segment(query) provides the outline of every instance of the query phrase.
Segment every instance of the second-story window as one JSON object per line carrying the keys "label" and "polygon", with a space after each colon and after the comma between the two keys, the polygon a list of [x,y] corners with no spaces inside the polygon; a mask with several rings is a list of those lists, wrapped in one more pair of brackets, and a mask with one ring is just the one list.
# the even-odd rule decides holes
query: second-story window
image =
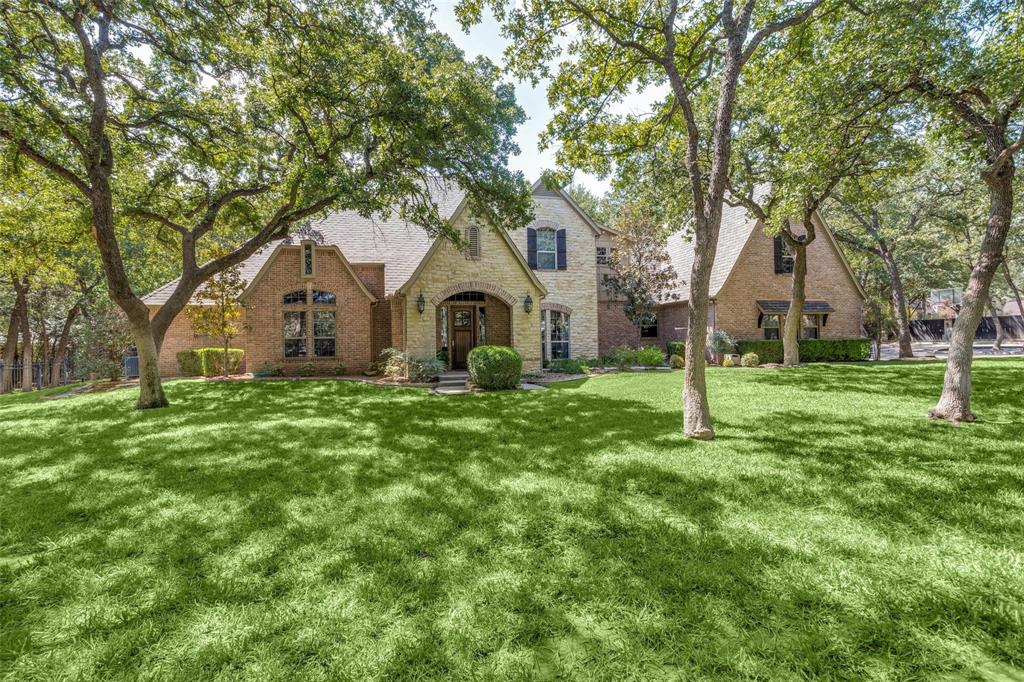
{"label": "second-story window", "polygon": [[537,268],[543,270],[555,270],[557,264],[556,235],[555,230],[547,228],[537,229]]}
{"label": "second-story window", "polygon": [[599,246],[596,249],[596,261],[597,265],[608,265],[608,248]]}

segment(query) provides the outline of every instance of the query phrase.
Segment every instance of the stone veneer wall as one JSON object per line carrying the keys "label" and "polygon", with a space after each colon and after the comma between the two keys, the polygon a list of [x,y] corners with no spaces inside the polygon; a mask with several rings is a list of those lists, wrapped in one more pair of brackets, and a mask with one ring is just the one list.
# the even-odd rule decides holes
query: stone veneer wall
{"label": "stone veneer wall", "polygon": [[[436,306],[455,288],[483,291],[508,301],[511,312],[511,345],[522,354],[524,369],[539,369],[541,362],[540,329],[540,313],[541,291],[535,286],[509,246],[500,235],[487,227],[480,231],[481,256],[477,259],[471,259],[448,243],[442,243],[430,257],[417,277],[407,290],[410,299],[404,309],[404,341],[406,350],[412,358],[434,357],[437,351],[436,332]],[[425,311],[421,314],[417,310],[414,301],[421,291],[426,299]],[[531,314],[523,310],[523,300],[528,293],[535,303]],[[470,218],[464,213],[455,224],[455,229],[464,230]],[[395,321],[392,328],[392,338],[400,339],[397,328],[401,321]]]}
{"label": "stone veneer wall", "polygon": [[[590,358],[599,354],[598,289],[598,269],[596,265],[596,234],[570,206],[558,196],[534,195],[535,222],[531,226],[544,226],[566,229],[567,270],[536,270],[535,273],[548,290],[548,296],[544,299],[545,303],[559,304],[570,309],[570,357]],[[510,234],[525,259],[527,251],[527,234],[525,228]],[[536,334],[539,340],[539,317]]]}

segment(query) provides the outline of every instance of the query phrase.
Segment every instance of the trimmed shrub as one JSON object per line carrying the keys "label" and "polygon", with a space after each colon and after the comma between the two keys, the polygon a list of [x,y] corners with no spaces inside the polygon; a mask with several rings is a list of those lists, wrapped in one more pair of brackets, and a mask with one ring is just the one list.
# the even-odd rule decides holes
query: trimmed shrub
{"label": "trimmed shrub", "polygon": [[731,367],[735,366],[735,364],[730,356],[726,356],[723,361],[722,364],[723,367]]}
{"label": "trimmed shrub", "polygon": [[560,358],[549,361],[548,370],[555,373],[574,374],[590,374],[591,370],[590,366],[585,360],[579,359]]}
{"label": "trimmed shrub", "polygon": [[333,375],[340,376],[345,375],[347,371],[347,366],[342,362],[336,362],[331,368],[331,372]]}
{"label": "trimmed shrub", "polygon": [[508,389],[513,388],[517,385],[522,374],[522,360],[520,354],[512,348],[505,346],[485,345],[473,348],[469,353],[467,359],[467,366],[471,379],[476,385],[486,389]]}
{"label": "trimmed shrub", "polygon": [[[799,339],[800,360],[805,363],[824,362],[865,361],[871,356],[871,339]],[[783,359],[783,344],[781,340],[755,340],[751,341],[739,341],[738,346],[741,353],[755,353],[763,363],[781,363]]]}
{"label": "trimmed shrub", "polygon": [[669,365],[674,369],[681,369],[685,368],[685,360],[683,355],[673,354],[669,359]]}
{"label": "trimmed shrub", "polygon": [[298,373],[300,376],[307,377],[313,376],[316,372],[316,367],[313,362],[306,362],[299,367]]}
{"label": "trimmed shrub", "polygon": [[280,365],[274,365],[266,361],[264,361],[258,371],[254,372],[254,377],[275,377],[284,376],[284,368]]}
{"label": "trimmed shrub", "polygon": [[742,355],[740,362],[741,366],[749,368],[756,367],[760,364],[760,359],[757,353],[749,352]]}
{"label": "trimmed shrub", "polygon": [[621,369],[625,369],[634,366],[637,362],[637,355],[636,351],[626,346],[613,347],[609,352],[608,358],[611,364]]}
{"label": "trimmed shrub", "polygon": [[640,347],[636,352],[637,364],[646,367],[655,367],[662,366],[665,361],[665,355],[659,347]]}
{"label": "trimmed shrub", "polygon": [[669,341],[667,345],[667,351],[669,355],[677,355],[681,357],[685,357],[685,341]]}
{"label": "trimmed shrub", "polygon": [[[223,348],[196,348],[178,352],[176,356],[180,370],[183,375],[190,376],[200,375],[205,376],[216,376],[223,375],[223,366],[224,352]],[[228,352],[228,374],[238,373],[244,356],[244,350],[231,348]]]}

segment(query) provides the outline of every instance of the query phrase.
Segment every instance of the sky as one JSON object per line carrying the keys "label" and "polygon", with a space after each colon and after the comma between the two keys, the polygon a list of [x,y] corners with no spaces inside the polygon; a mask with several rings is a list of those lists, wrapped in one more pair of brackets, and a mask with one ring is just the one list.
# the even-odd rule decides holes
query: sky
{"label": "sky", "polygon": [[[542,152],[537,148],[540,135],[551,116],[552,111],[548,105],[544,82],[535,88],[528,82],[518,82],[516,86],[516,96],[518,103],[526,113],[527,119],[519,128],[516,140],[521,154],[510,159],[509,166],[514,170],[522,171],[530,183],[536,180],[544,170],[553,169],[555,165],[555,154],[553,148]],[[447,33],[470,59],[481,54],[500,66],[503,62],[503,51],[509,42],[500,35],[498,23],[489,15],[479,24],[471,28],[468,34],[463,32],[454,14],[455,0],[435,0],[436,9],[433,18],[439,29]],[[607,190],[610,184],[590,175],[576,171],[574,181],[599,194]]]}

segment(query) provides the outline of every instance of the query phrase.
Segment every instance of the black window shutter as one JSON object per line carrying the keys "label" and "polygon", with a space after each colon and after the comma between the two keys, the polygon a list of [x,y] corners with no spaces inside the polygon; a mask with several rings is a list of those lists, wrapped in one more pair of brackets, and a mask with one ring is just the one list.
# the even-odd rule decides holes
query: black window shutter
{"label": "black window shutter", "polygon": [[566,229],[559,229],[556,233],[557,268],[560,270],[567,270],[566,245]]}
{"label": "black window shutter", "polygon": [[785,272],[785,268],[783,262],[783,244],[781,236],[775,236],[773,240],[774,246],[774,270],[775,274],[781,274]]}
{"label": "black window shutter", "polygon": [[528,264],[531,269],[537,269],[537,238],[536,229],[532,228],[527,228],[527,256]]}

